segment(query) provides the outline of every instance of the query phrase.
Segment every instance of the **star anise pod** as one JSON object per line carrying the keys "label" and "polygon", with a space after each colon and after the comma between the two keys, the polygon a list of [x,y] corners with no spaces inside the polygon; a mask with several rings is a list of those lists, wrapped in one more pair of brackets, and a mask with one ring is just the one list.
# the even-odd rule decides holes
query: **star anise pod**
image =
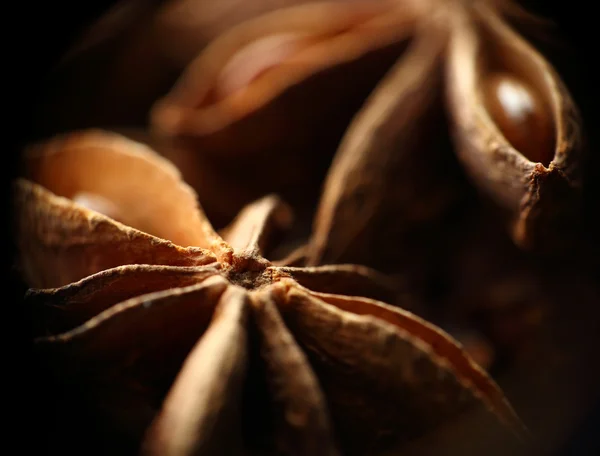
{"label": "star anise pod", "polygon": [[[267,197],[244,209],[220,237],[202,213],[194,193],[171,164],[142,145],[115,134],[91,130],[63,136],[31,148],[24,157],[27,177],[15,183],[17,233],[22,273],[32,287],[26,300],[36,318],[35,350],[43,372],[60,385],[54,392],[68,421],[59,421],[51,433],[59,450],[80,431],[88,452],[107,450],[111,455],[140,447],[147,455],[236,454],[243,451],[278,452],[293,454],[372,454],[396,448],[469,410],[478,412],[475,426],[502,424],[522,435],[522,424],[493,380],[442,330],[405,310],[362,296],[384,296],[394,289],[377,273],[359,266],[290,267],[269,262],[262,256],[272,230],[291,222],[289,213],[275,197]],[[72,426],[83,418],[82,409],[91,414],[94,425]]]}
{"label": "star anise pod", "polygon": [[45,87],[37,109],[39,122],[36,126],[40,135],[89,127],[138,126],[146,124],[148,111],[155,100],[167,91],[187,64],[215,38],[239,23],[273,10],[316,0],[166,0],[120,0],[104,2],[111,7],[88,27],[65,53],[44,83]]}
{"label": "star anise pod", "polygon": [[[258,163],[268,160],[255,151],[295,143],[304,145],[319,132],[318,124],[331,128],[325,117],[350,100],[362,102],[365,87],[371,92],[345,132],[328,173],[315,222],[309,264],[352,261],[384,267],[399,267],[397,249],[402,249],[410,263],[419,254],[407,255],[412,247],[428,248],[440,235],[440,226],[465,192],[465,182],[449,149],[435,142],[452,135],[456,158],[477,190],[505,215],[513,241],[525,248],[554,252],[577,240],[581,199],[582,139],[578,114],[569,94],[550,64],[508,24],[519,17],[511,1],[383,1],[311,4],[275,11],[234,27],[212,42],[188,67],[172,91],[153,108],[152,122],[158,131],[188,145],[192,153],[208,155],[214,152],[242,154]],[[315,81],[328,81],[330,90],[313,92]],[[452,134],[444,132],[444,117],[448,118]],[[296,107],[312,100],[307,110]],[[342,79],[351,72],[350,82]]]}

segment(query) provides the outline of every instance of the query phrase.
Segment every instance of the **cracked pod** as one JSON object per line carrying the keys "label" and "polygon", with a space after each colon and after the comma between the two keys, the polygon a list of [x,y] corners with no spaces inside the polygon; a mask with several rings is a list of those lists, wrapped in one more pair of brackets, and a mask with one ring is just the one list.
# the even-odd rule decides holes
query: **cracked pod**
{"label": "cracked pod", "polygon": [[503,21],[501,13],[482,1],[454,10],[452,30],[447,61],[447,84],[448,104],[452,117],[457,155],[477,187],[506,213],[511,224],[510,231],[513,240],[523,248],[552,252],[570,248],[579,227],[581,206],[581,178],[584,146],[579,115],[567,90],[550,64],[538,52]]}
{"label": "cracked pod", "polygon": [[[432,116],[435,111],[436,94],[442,93],[451,127],[456,158],[476,188],[489,197],[505,212],[512,223],[511,237],[520,247],[549,252],[562,252],[577,241],[580,224],[579,211],[582,201],[580,175],[584,158],[578,114],[562,82],[545,59],[505,24],[504,16],[520,19],[528,16],[511,2],[439,2],[434,10],[422,9],[431,13],[426,20],[419,15],[418,37],[406,54],[378,84],[345,133],[327,176],[314,225],[308,264],[344,261],[363,262],[385,268],[387,262],[398,268],[405,260],[414,271],[419,259],[427,264],[435,263],[448,240],[437,230],[449,214],[451,223],[466,188],[455,162],[444,153],[443,145],[431,140],[438,135],[446,136],[446,130],[431,131],[429,123],[440,126],[445,118]],[[425,245],[434,254],[429,259]]]}

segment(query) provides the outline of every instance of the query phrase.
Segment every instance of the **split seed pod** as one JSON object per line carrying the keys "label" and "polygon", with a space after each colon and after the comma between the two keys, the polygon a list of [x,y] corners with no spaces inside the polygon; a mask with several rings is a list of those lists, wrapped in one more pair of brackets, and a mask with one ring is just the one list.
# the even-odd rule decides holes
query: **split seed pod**
{"label": "split seed pod", "polygon": [[[494,428],[501,422],[521,435],[523,426],[495,383],[463,351],[453,339],[433,325],[402,309],[356,295],[380,296],[390,290],[385,278],[364,267],[347,265],[300,268],[278,266],[263,258],[270,232],[292,222],[289,211],[276,197],[267,197],[246,208],[220,238],[202,213],[192,189],[182,182],[177,169],[146,147],[117,135],[97,131],[77,133],[48,142],[26,158],[31,178],[15,182],[17,232],[24,275],[30,285],[43,288],[30,291],[26,301],[39,320],[35,351],[46,379],[41,386],[60,385],[46,396],[58,400],[65,419],[51,419],[53,438],[63,445],[75,431],[93,452],[99,440],[113,452],[142,449],[148,455],[236,454],[243,450],[295,454],[362,454],[392,450],[468,410],[480,410]],[[74,195],[91,194],[110,202],[123,219],[122,223],[72,200]],[[83,410],[92,415],[95,425],[79,420]]]}
{"label": "split seed pod", "polygon": [[[511,236],[519,246],[540,250],[557,251],[568,245],[578,227],[578,211],[581,200],[580,176],[583,147],[577,111],[561,81],[548,62],[503,22],[500,12],[514,13],[512,4],[501,1],[496,10],[489,2],[475,2],[471,5],[447,2],[440,5],[438,21],[429,19],[420,30],[424,35],[421,46],[415,45],[414,58],[405,57],[377,86],[346,132],[328,174],[314,226],[310,264],[338,261],[356,253],[352,261],[374,262],[368,251],[395,256],[397,265],[400,250],[405,256],[415,244],[414,239],[404,244],[398,242],[403,229],[413,228],[421,233],[429,225],[413,223],[415,213],[432,225],[450,204],[461,184],[450,163],[439,150],[437,156],[426,145],[423,125],[438,84],[445,86],[449,116],[453,126],[456,154],[473,183],[509,214],[513,221]],[[437,61],[445,60],[446,78],[435,79],[435,35],[445,37],[440,28],[448,31]],[[425,154],[429,167],[411,166],[410,157]],[[398,205],[403,197],[412,204]],[[431,234],[426,241],[432,243],[436,236]],[[361,245],[366,252],[355,251]]]}
{"label": "split seed pod", "polygon": [[476,186],[499,206],[507,212],[512,225],[510,231],[513,239],[520,247],[552,251],[562,249],[561,245],[568,247],[569,239],[575,240],[581,201],[581,177],[584,146],[579,115],[567,90],[549,62],[503,21],[501,13],[486,2],[479,1],[462,8],[457,8],[451,13],[452,32],[447,59],[447,87],[449,109],[452,114],[456,152]]}

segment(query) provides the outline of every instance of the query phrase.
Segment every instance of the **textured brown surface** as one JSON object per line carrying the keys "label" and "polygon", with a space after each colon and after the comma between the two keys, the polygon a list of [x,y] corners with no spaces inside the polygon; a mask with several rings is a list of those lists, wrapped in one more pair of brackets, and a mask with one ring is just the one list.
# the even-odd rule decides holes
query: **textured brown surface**
{"label": "textured brown surface", "polygon": [[[203,230],[195,235],[208,249],[203,255],[214,262],[192,267],[140,264],[119,264],[61,288],[61,278],[49,273],[58,266],[78,271],[78,261],[62,248],[45,263],[36,262],[36,275],[57,288],[29,292],[28,300],[39,316],[36,349],[50,377],[64,385],[78,384],[77,393],[103,412],[112,431],[135,443],[145,435],[143,449],[148,454],[212,454],[216,451],[252,450],[253,442],[268,442],[263,451],[280,450],[290,454],[332,454],[391,448],[478,404],[498,416],[497,427],[504,423],[518,433],[522,425],[496,385],[447,334],[406,311],[373,300],[307,291],[292,278],[296,274],[302,283],[342,294],[347,280],[350,290],[379,295],[388,283],[365,267],[337,266],[302,268],[275,266],[259,255],[267,240],[268,229],[289,219],[281,216],[288,210],[270,196],[245,209],[224,233],[231,246],[213,231],[197,205],[190,217]],[[21,244],[35,247],[23,252],[23,260],[36,253],[35,246],[46,246],[57,229],[95,244],[99,228],[95,223],[72,225],[69,220],[85,215],[99,217],[117,236],[126,232],[133,240],[140,232],[54,195],[51,191],[22,179],[16,193],[38,195],[22,201],[21,208],[45,208],[38,217],[20,220]],[[243,416],[254,411],[243,407],[244,379],[257,373],[250,350],[259,350],[268,389],[263,407],[270,410],[272,423],[262,427],[274,437],[255,436],[250,441],[244,437]],[[77,191],[87,190],[69,161],[84,162],[91,156],[65,147],[64,168],[69,173],[54,176],[57,182],[74,185]],[[121,260],[121,247],[109,243],[94,251],[99,265]],[[168,164],[145,148],[142,159],[157,173]],[[116,144],[116,135],[92,132],[90,137],[79,135],[80,140]],[[126,161],[133,143],[123,138],[110,154],[117,166],[121,147]],[[143,259],[169,240],[147,241],[139,246]],[[175,265],[188,255],[187,250],[172,244],[169,258]],[[68,203],[68,217],[43,217]],[[175,179],[164,184],[166,193],[183,185]],[[49,142],[49,154],[59,156],[64,153]],[[162,223],[162,214],[155,211],[153,222]],[[173,199],[172,204],[186,206],[186,199]],[[258,334],[258,339],[249,338],[249,331]],[[161,280],[152,280],[160,272]]]}

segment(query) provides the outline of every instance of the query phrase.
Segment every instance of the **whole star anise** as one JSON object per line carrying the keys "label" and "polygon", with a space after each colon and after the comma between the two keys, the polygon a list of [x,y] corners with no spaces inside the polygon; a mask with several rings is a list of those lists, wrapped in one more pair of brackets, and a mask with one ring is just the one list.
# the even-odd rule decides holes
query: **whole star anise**
{"label": "whole star anise", "polygon": [[[154,455],[235,454],[242,452],[301,454],[373,454],[400,449],[403,444],[468,411],[478,410],[478,425],[502,423],[520,435],[524,429],[520,421],[493,380],[442,330],[405,310],[366,297],[394,296],[393,286],[375,272],[359,266],[290,267],[269,262],[262,256],[272,230],[290,223],[290,213],[275,197],[267,197],[245,208],[219,237],[199,208],[195,195],[171,164],[142,145],[115,134],[91,131],[69,134],[31,148],[25,156],[26,179],[17,180],[15,187],[20,264],[26,281],[33,287],[26,299],[36,317],[36,352],[44,373],[54,380],[64,413],[77,421],[81,410],[92,411],[93,423],[82,433],[88,453],[141,451]],[[64,449],[74,430],[61,421],[53,434],[55,449]]]}
{"label": "whole star anise", "polygon": [[297,145],[311,152],[310,141],[338,130],[325,119],[346,119],[338,114],[367,98],[346,129],[327,175],[316,216],[308,264],[354,261],[387,269],[399,267],[397,249],[402,249],[410,266],[442,236],[444,221],[468,191],[445,140],[445,117],[449,122],[456,158],[478,192],[504,216],[514,242],[524,248],[552,253],[571,248],[580,229],[582,153],[584,149],[578,113],[568,93],[552,66],[508,24],[522,15],[511,1],[379,1],[367,2],[333,2],[303,5],[274,11],[236,26],[212,42],[189,66],[173,89],[153,107],[151,122],[158,132],[188,146],[191,153],[204,156],[229,154],[269,166],[270,154],[261,154],[266,150],[292,151]]}

